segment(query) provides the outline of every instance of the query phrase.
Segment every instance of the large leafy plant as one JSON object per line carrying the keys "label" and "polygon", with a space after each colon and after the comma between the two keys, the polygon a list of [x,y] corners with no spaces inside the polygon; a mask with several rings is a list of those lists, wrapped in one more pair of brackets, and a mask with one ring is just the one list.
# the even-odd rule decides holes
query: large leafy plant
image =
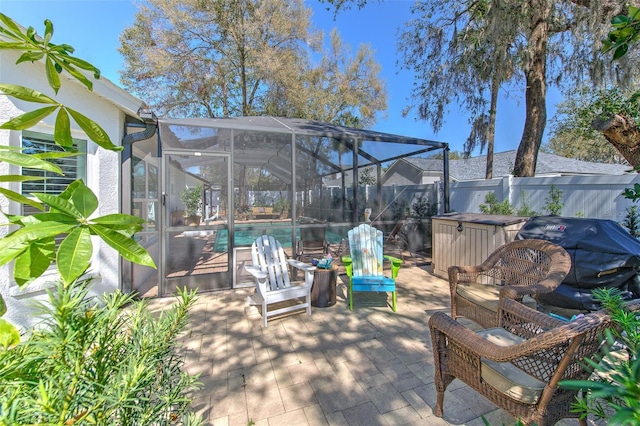
{"label": "large leafy plant", "polygon": [[593,380],[579,381],[565,381],[559,383],[561,387],[583,390],[583,397],[575,403],[574,409],[585,417],[590,413],[598,418],[607,420],[607,424],[614,425],[640,425],[640,314],[637,303],[634,310],[629,310],[618,289],[594,289],[593,295],[609,313],[613,321],[617,324],[616,328],[606,330],[606,337],[608,346],[618,350],[608,350],[603,357],[595,361],[587,360],[588,364],[598,374]]}
{"label": "large leafy plant", "polygon": [[187,414],[190,400],[187,396],[197,385],[196,378],[182,371],[184,357],[173,349],[188,320],[188,310],[196,301],[195,292],[181,291],[177,296],[177,303],[157,316],[152,316],[145,301],[134,301],[132,296],[115,292],[106,296],[100,305],[87,297],[87,286],[82,282],[75,282],[67,287],[62,285],[50,295],[49,305],[42,307],[46,322],[31,334],[29,339],[12,349],[0,352],[0,424],[61,425],[145,425],[198,424],[198,419]]}
{"label": "large leafy plant", "polygon": [[[98,217],[92,217],[98,206],[97,196],[79,179],[58,195],[36,193],[29,197],[7,188],[0,188],[0,193],[10,200],[36,207],[42,212],[29,216],[16,216],[2,212],[9,221],[3,225],[14,225],[18,228],[0,240],[0,266],[14,261],[14,279],[18,285],[23,286],[41,276],[54,261],[63,283],[68,286],[89,269],[93,249],[91,237],[97,236],[128,260],[147,266],[155,267],[153,260],[140,244],[130,237],[141,228],[144,220],[130,215],[114,214]],[[72,150],[71,119],[97,144],[104,149],[118,151],[123,148],[113,144],[107,134],[96,122],[40,92],[21,86],[0,83],[0,92],[18,99],[48,105],[42,108],[22,114],[1,125],[0,129],[17,130],[27,129],[57,111],[54,132],[54,142],[63,148],[63,152],[28,154],[15,147],[0,146],[0,161],[16,166],[62,174],[62,170],[48,160],[76,154]],[[45,20],[45,34],[41,38],[31,26],[26,31],[7,16],[0,13],[0,49],[23,52],[15,65],[36,61],[44,61],[48,84],[56,94],[61,86],[60,74],[64,71],[82,83],[88,90],[92,90],[92,81],[83,73],[89,71],[97,79],[100,71],[92,65],[71,55],[74,49],[70,45],[50,43],[54,32],[52,22]],[[6,347],[17,343],[17,330],[0,317],[0,344]],[[0,176],[0,183],[22,182],[38,178],[18,175]],[[0,315],[4,314],[6,307],[0,296]],[[57,246],[56,237],[62,241]]]}

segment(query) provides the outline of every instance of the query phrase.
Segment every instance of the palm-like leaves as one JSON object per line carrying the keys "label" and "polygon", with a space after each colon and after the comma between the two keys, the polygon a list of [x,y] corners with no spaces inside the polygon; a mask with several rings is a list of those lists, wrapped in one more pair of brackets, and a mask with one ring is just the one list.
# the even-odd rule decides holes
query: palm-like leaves
{"label": "palm-like leaves", "polygon": [[[15,259],[17,266],[13,276],[19,284],[24,284],[40,276],[55,260],[61,277],[66,284],[71,283],[86,271],[89,266],[93,250],[91,235],[96,235],[116,250],[126,259],[145,266],[155,267],[153,260],[143,247],[129,237],[142,228],[143,219],[123,214],[109,215],[92,219],[90,217],[96,210],[98,203],[96,196],[81,180],[76,180],[59,196],[42,193],[33,194],[41,203],[50,207],[49,212],[25,217],[17,216],[10,217],[11,222],[22,227],[0,240],[0,266]],[[51,238],[66,234],[56,250],[51,250]]]}
{"label": "palm-like leaves", "polygon": [[[67,286],[84,273],[89,266],[93,251],[92,236],[99,236],[128,260],[155,268],[152,258],[131,236],[142,228],[143,220],[129,215],[108,215],[104,217],[90,218],[98,206],[97,196],[80,180],[73,182],[61,195],[33,194],[38,201],[7,188],[0,187],[0,194],[12,201],[29,205],[43,211],[48,206],[48,212],[23,217],[5,214],[11,224],[20,227],[0,240],[0,266],[14,260],[14,277],[19,286],[23,286],[43,274],[55,260],[61,278]],[[74,50],[70,45],[50,43],[54,32],[52,22],[46,19],[44,36],[40,37],[31,26],[25,31],[10,18],[0,12],[0,49],[22,51],[16,64],[38,61],[44,61],[47,81],[56,94],[61,86],[60,74],[65,71],[85,86],[90,91],[94,85],[83,71],[90,71],[97,80],[100,74],[98,69],[84,60],[71,56]],[[38,91],[18,85],[0,84],[0,92],[20,100],[44,105],[42,107],[22,114],[0,125],[0,129],[19,130],[30,128],[45,118],[57,112],[53,137],[57,145],[67,149],[72,147],[71,118],[98,145],[106,150],[119,151],[123,148],[113,144],[105,131],[95,122],[79,112],[59,103],[54,99]],[[68,152],[25,154],[18,148],[0,145],[0,161],[24,168],[37,169],[59,174],[64,174],[60,168],[47,160],[76,154]],[[7,321],[0,318],[0,347],[6,348],[19,342],[18,330]],[[40,178],[18,175],[0,176],[0,183],[23,182]],[[0,295],[0,317],[7,311],[4,302]],[[56,238],[64,237],[56,249]]]}

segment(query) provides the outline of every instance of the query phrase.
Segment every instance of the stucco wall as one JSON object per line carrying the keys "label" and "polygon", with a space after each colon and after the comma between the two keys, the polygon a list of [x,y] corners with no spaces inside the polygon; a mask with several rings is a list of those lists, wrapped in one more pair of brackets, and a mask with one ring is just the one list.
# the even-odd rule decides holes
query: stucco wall
{"label": "stucco wall", "polygon": [[[14,52],[0,51],[0,82],[25,86],[42,92],[69,107],[78,111],[96,121],[107,133],[114,144],[120,145],[122,141],[125,117],[141,103],[108,81],[96,82],[92,93],[83,86],[62,76],[62,85],[57,96],[48,86],[42,63],[23,63],[12,67],[19,55]],[[72,120],[72,137],[87,140],[86,184],[95,192],[100,202],[99,209],[95,214],[101,215],[120,212],[120,153],[104,150],[89,140],[85,133]],[[120,261],[116,251],[95,239],[92,263],[92,271],[101,277],[98,284],[94,286],[93,291],[98,294],[120,288]],[[0,291],[4,295],[10,294],[19,298],[28,298],[40,293],[40,289],[46,285],[42,281],[50,281],[51,277],[43,279],[26,289],[19,291],[13,282],[10,264],[0,268]],[[43,107],[39,104],[28,103],[0,94],[0,122],[4,122],[20,113]],[[0,144],[19,146],[21,132],[0,130]],[[55,114],[29,129],[40,133],[53,134]],[[20,213],[20,206],[14,203],[9,204],[5,198],[0,195],[0,205],[5,212]],[[0,173],[20,173],[17,169],[0,162]],[[7,231],[6,227],[0,227],[0,236],[6,235]],[[15,185],[13,189],[18,190],[19,186]]]}

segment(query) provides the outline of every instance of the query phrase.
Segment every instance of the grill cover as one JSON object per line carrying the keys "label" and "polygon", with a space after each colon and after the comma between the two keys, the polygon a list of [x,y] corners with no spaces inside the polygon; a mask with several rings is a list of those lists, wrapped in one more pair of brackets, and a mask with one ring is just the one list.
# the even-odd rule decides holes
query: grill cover
{"label": "grill cover", "polygon": [[560,286],[554,292],[538,297],[541,302],[558,307],[585,310],[598,310],[598,305],[592,298],[591,291],[596,288],[617,288],[624,292],[624,297],[629,299],[640,297],[640,242],[629,234],[622,226],[612,220],[562,217],[556,216],[540,216],[531,218],[523,225],[515,239],[529,239],[533,238],[546,240],[562,246],[570,255],[572,262],[571,270]]}

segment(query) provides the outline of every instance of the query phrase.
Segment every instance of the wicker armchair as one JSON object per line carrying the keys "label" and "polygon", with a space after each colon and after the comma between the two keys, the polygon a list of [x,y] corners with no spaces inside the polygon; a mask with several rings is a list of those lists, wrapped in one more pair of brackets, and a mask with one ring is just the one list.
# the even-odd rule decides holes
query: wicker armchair
{"label": "wicker armchair", "polygon": [[536,306],[535,295],[552,292],[564,279],[571,267],[571,260],[569,255],[562,247],[544,240],[526,239],[507,243],[497,249],[480,266],[450,266],[448,270],[451,298],[451,318],[465,317],[485,327],[497,326],[498,299],[502,297],[509,297],[524,303],[533,308]]}
{"label": "wicker armchair", "polygon": [[[440,418],[443,414],[444,393],[448,385],[457,378],[512,415],[527,424],[552,425],[561,418],[576,417],[580,415],[571,411],[571,404],[575,401],[578,391],[558,387],[558,381],[571,379],[584,380],[590,376],[584,358],[596,359],[604,351],[602,335],[605,329],[614,326],[607,312],[599,311],[586,315],[570,322],[565,322],[536,311],[507,297],[499,302],[499,327],[480,331],[476,333],[441,312],[436,313],[428,320],[433,344],[437,398],[434,414]],[[637,300],[629,309],[637,310],[640,306]],[[580,420],[581,425],[586,426],[586,420]]]}

